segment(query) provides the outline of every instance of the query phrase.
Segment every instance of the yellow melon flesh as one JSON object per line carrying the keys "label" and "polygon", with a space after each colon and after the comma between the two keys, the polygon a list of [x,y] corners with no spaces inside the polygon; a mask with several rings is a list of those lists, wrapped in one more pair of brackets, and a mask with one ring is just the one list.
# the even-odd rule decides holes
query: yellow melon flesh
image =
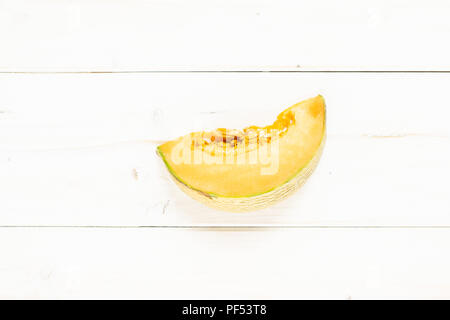
{"label": "yellow melon flesh", "polygon": [[157,150],[177,184],[190,196],[212,207],[229,211],[246,211],[263,208],[286,197],[303,184],[312,172],[319,160],[325,139],[325,104],[322,95],[294,105],[281,113],[272,125],[264,127],[251,126],[242,130],[218,129],[212,132],[195,132],[160,145]]}

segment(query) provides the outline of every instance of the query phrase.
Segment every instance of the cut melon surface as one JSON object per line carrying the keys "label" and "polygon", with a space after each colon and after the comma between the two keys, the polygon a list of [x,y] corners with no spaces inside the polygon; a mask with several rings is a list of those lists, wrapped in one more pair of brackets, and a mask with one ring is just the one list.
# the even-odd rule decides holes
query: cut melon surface
{"label": "cut melon surface", "polygon": [[301,186],[311,174],[319,161],[325,141],[326,129],[325,102],[321,95],[295,104],[281,113],[273,124],[265,127],[252,126],[239,130],[221,128],[211,132],[195,132],[160,145],[157,150],[178,186],[191,197],[202,202],[211,207],[228,211],[248,211],[264,208],[285,198]]}

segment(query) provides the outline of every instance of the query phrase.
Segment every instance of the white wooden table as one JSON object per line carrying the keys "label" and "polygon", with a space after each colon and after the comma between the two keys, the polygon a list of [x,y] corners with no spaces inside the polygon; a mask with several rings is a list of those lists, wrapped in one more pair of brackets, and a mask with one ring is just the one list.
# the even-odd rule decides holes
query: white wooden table
{"label": "white wooden table", "polygon": [[[308,298],[450,298],[450,69],[450,3],[446,1],[317,1],[305,3],[294,1],[137,1],[99,1],[0,0],[0,298],[229,298],[240,299],[263,298],[293,299]],[[327,99],[328,139],[321,163],[307,184],[291,198],[265,210],[244,214],[223,213],[209,209],[187,197],[173,184],[154,150],[158,143],[195,130],[270,124],[279,112],[294,103],[320,93]]]}

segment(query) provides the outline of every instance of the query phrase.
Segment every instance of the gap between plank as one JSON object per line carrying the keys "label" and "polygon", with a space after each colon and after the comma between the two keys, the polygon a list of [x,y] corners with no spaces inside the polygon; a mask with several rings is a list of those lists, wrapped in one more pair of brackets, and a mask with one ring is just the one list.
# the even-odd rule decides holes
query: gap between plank
{"label": "gap between plank", "polygon": [[445,73],[450,73],[450,70],[145,70],[141,71],[129,70],[123,70],[121,71],[0,71],[0,74],[129,74],[152,73]]}

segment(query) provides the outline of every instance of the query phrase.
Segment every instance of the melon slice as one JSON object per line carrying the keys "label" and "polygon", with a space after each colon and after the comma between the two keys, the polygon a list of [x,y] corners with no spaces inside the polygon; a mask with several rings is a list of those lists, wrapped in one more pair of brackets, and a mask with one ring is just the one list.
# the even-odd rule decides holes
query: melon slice
{"label": "melon slice", "polygon": [[273,124],[265,127],[250,126],[242,130],[219,129],[209,132],[195,132],[158,146],[157,153],[160,155],[177,185],[191,197],[211,207],[228,211],[248,211],[263,208],[285,198],[301,186],[311,174],[319,161],[325,141],[325,102],[321,95],[295,104],[281,113]]}

